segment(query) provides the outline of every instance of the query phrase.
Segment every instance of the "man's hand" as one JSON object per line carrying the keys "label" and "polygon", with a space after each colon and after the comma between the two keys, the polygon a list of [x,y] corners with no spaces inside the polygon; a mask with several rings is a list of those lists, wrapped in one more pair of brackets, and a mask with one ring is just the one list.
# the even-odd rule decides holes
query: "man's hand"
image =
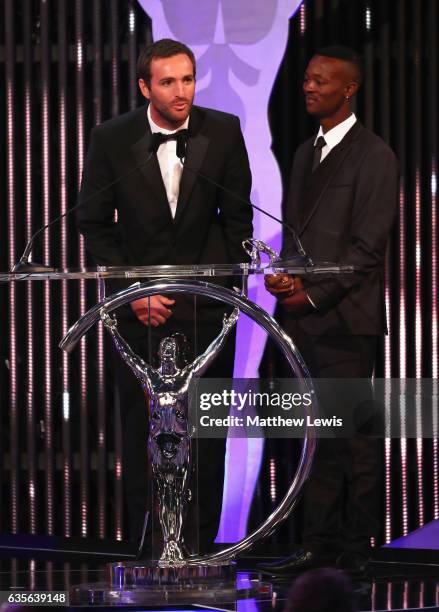
{"label": "man's hand", "polygon": [[131,302],[130,305],[136,316],[143,324],[147,326],[150,325],[156,327],[165,323],[168,318],[172,315],[172,311],[167,306],[173,305],[176,301],[161,295],[155,295],[148,298],[142,298]]}
{"label": "man's hand", "polygon": [[274,275],[265,275],[265,288],[275,297],[281,299],[291,295],[296,291],[302,290],[303,286],[300,277],[296,276],[294,277],[287,274],[278,274]]}
{"label": "man's hand", "polygon": [[292,276],[285,274],[279,274],[275,275],[265,275],[265,286],[268,291],[279,300],[279,303],[294,317],[303,315],[313,311],[314,308],[309,300],[307,295],[303,288],[303,284],[301,278],[297,276]]}

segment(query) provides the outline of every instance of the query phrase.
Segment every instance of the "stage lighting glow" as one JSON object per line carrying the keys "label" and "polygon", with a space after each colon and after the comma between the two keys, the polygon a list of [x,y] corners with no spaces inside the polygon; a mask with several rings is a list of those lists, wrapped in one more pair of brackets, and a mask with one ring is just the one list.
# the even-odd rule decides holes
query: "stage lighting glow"
{"label": "stage lighting glow", "polygon": [[271,458],[270,461],[269,471],[270,479],[270,483],[269,487],[270,493],[270,498],[273,504],[276,502],[277,497],[276,474],[276,463],[274,458]]}
{"label": "stage lighting glow", "polygon": [[305,3],[302,3],[300,7],[300,11],[299,15],[300,17],[300,33],[303,37],[306,31],[306,7]]}
{"label": "stage lighting glow", "polygon": [[[421,224],[421,197],[420,170],[418,166],[416,169],[415,190],[415,374],[417,379],[422,378],[422,293],[422,264],[421,255],[422,251]],[[415,409],[419,436],[416,441],[417,486],[418,490],[417,511],[418,509],[418,526],[422,526],[424,522],[423,476],[423,451],[422,428],[422,400],[421,400],[420,392],[416,394],[416,404]]]}
{"label": "stage lighting glow", "polygon": [[372,18],[371,9],[369,5],[366,6],[365,15],[365,21],[366,29],[368,32],[371,31],[372,27]]}
{"label": "stage lighting glow", "polygon": [[[35,484],[37,475],[35,448],[34,375],[34,316],[33,283],[29,281],[26,287],[26,355],[27,359],[26,366],[27,385],[26,394],[27,449],[28,457],[28,524],[30,533],[35,534],[37,530]],[[25,231],[26,243],[31,239],[33,225],[32,186],[32,105],[31,83],[32,79],[32,59],[30,50],[26,44],[23,61],[24,67],[24,140],[25,151],[24,164]],[[30,32],[30,16],[26,14],[24,20],[24,37]]]}
{"label": "stage lighting glow", "polygon": [[[405,253],[406,243],[405,204],[405,193],[403,181],[401,180],[399,196],[400,229],[399,234],[399,270],[400,292],[399,327],[399,377],[404,380],[407,376],[406,358],[407,360],[406,349],[407,336],[406,321],[406,285],[405,281],[406,269],[406,257]],[[405,428],[406,408],[404,399],[402,396],[400,409],[401,417],[400,463],[401,467],[401,497],[402,529],[403,535],[407,535],[408,531],[408,499],[407,476],[407,441],[404,436]]]}

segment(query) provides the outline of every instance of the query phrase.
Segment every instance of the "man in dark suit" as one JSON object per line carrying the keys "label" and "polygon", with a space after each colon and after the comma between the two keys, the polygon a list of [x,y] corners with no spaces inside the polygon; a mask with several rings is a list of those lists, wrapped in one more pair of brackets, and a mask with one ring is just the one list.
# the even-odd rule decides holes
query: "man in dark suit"
{"label": "man in dark suit", "polygon": [[[295,227],[306,251],[314,261],[326,261],[355,266],[355,273],[329,277],[291,278],[284,274],[267,278],[266,288],[278,298],[285,310],[284,325],[301,353],[313,378],[370,379],[373,372],[378,338],[386,332],[383,273],[386,246],[396,213],[398,186],[397,162],[391,149],[378,137],[360,124],[350,109],[350,102],[361,82],[361,66],[355,53],[346,47],[328,47],[318,51],[307,66],[303,86],[307,111],[320,120],[320,132],[299,147],[295,155],[285,213],[287,222]],[[304,519],[303,546],[291,558],[263,567],[274,574],[286,574],[318,566],[336,563],[340,568],[362,571],[367,559],[371,538],[379,531],[379,463],[380,449],[378,441],[361,435],[357,435],[348,440],[319,439],[315,463],[304,493]],[[283,252],[288,257],[293,246],[287,239]],[[331,398],[322,398],[330,406]]]}
{"label": "man in dark suit", "polygon": [[[247,258],[240,242],[252,235],[252,209],[184,168],[176,153],[176,140],[187,130],[186,165],[201,172],[242,198],[249,200],[251,180],[248,158],[238,118],[229,114],[193,106],[196,67],[193,52],[181,43],[164,38],[141,51],[138,63],[139,88],[149,103],[143,107],[94,127],[85,165],[81,193],[84,203],[78,212],[79,229],[85,237],[87,249],[97,264],[109,266],[221,263],[242,262]],[[180,295],[174,298],[157,295],[135,301],[118,312],[119,328],[134,350],[148,361],[153,361],[160,339],[176,332],[184,332],[192,342],[191,359],[202,352],[221,329],[224,306],[217,302]],[[139,537],[143,523],[147,498],[146,449],[147,421],[145,400],[139,385],[123,362],[117,360],[117,374],[121,398],[124,479],[131,539]],[[224,441],[200,441],[199,468],[200,547],[206,549],[215,537],[221,508],[224,461]],[[233,372],[234,338],[234,334],[207,374],[212,377],[231,377]],[[124,174],[129,175],[114,186],[85,203],[86,198]],[[161,144],[148,163],[152,141],[158,138]],[[112,281],[112,290],[128,286],[128,282]],[[209,442],[209,457],[202,449]],[[132,173],[134,166],[144,163]]]}

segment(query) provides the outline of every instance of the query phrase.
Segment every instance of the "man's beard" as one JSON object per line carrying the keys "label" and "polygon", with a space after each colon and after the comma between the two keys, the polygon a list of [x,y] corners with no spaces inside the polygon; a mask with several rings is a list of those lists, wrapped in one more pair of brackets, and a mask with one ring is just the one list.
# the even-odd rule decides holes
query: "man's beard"
{"label": "man's beard", "polygon": [[185,101],[188,105],[187,114],[184,115],[184,117],[178,116],[173,115],[167,108],[160,107],[153,105],[158,115],[166,122],[171,125],[175,126],[176,128],[180,126],[185,122],[189,115],[193,105],[193,99],[190,101]]}

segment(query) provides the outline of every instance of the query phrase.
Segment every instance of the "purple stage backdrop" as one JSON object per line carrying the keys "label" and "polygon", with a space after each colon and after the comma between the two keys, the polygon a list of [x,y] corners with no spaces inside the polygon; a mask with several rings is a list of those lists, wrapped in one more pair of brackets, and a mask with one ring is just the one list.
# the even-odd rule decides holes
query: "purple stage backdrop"
{"label": "purple stage backdrop", "polygon": [[[249,0],[214,0],[207,2],[196,0],[184,0],[177,3],[171,0],[138,0],[152,20],[153,39],[171,38],[183,41],[193,49],[197,62],[197,83],[196,104],[221,110],[239,115],[249,154],[253,179],[252,202],[280,218],[281,214],[282,186],[279,168],[271,150],[272,141],[268,120],[268,104],[274,81],[284,54],[288,36],[289,19],[299,6],[302,0],[266,0],[260,3]],[[245,536],[249,509],[259,471],[263,447],[263,439],[233,440],[229,438],[227,448],[225,482],[221,523],[217,541],[226,542],[235,541]],[[238,324],[235,378],[257,378],[267,334],[243,315]],[[280,225],[255,210],[254,235],[276,249],[280,249],[281,236]],[[251,278],[249,284],[249,297],[269,312],[273,313],[274,301],[265,290],[261,278]]]}

